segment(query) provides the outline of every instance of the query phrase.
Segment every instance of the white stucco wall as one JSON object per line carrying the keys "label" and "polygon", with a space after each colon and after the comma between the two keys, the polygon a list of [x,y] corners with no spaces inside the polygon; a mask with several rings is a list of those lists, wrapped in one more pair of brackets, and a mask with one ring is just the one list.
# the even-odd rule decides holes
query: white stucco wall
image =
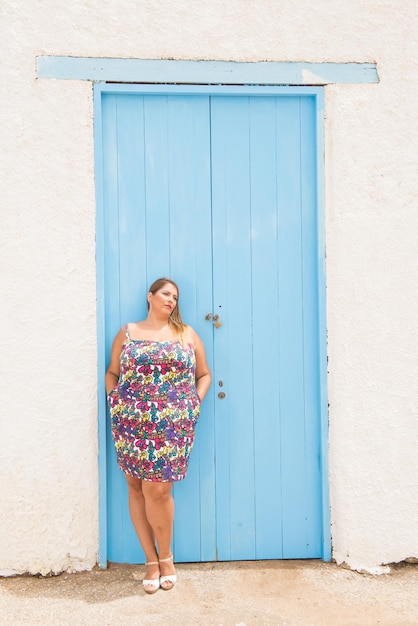
{"label": "white stucco wall", "polygon": [[0,246],[1,278],[0,365],[3,387],[0,447],[0,574],[88,569],[96,563],[98,544],[97,405],[95,278],[95,218],[92,89],[90,82],[36,80],[35,61],[37,54],[252,61],[377,62],[381,83],[368,85],[335,85],[326,87],[326,214],[330,429],[330,478],[333,558],[359,569],[379,572],[379,565],[418,556],[417,358],[416,302],[418,293],[417,200],[417,14],[415,0],[354,0],[338,4],[325,0],[229,0],[144,0],[41,2],[2,0],[0,27],[2,107]]}

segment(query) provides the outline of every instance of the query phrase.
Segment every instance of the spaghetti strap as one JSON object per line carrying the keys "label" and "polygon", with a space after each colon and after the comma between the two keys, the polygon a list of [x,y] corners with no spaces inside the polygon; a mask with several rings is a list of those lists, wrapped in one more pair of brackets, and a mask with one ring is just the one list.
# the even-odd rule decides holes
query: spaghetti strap
{"label": "spaghetti strap", "polygon": [[129,342],[131,340],[129,335],[128,328],[128,324],[126,324],[124,325],[125,333],[126,337]]}

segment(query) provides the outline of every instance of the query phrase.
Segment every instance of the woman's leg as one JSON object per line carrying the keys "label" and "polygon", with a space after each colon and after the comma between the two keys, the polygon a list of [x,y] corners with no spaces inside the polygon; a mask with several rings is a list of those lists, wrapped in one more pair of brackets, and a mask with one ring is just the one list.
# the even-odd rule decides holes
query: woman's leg
{"label": "woman's leg", "polygon": [[[152,528],[147,518],[145,507],[145,501],[142,488],[142,480],[125,475],[128,487],[129,508],[131,519],[141,545],[146,557],[147,562],[158,562],[158,557],[156,549],[155,536]],[[152,580],[159,578],[160,570],[158,564],[149,566],[147,568],[145,579]]]}
{"label": "woman's leg", "polygon": [[[171,554],[171,545],[174,515],[174,501],[171,493],[172,483],[164,482],[159,483],[142,481],[142,491],[145,501],[145,510],[147,519],[153,531],[158,547],[158,551],[160,559],[167,559]],[[172,561],[171,560],[160,563],[161,575],[166,576],[175,574],[175,569]]]}

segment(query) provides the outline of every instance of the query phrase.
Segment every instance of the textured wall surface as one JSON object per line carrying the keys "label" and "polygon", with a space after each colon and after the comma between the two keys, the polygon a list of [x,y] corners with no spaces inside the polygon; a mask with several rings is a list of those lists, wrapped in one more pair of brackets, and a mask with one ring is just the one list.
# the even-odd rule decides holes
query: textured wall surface
{"label": "textured wall surface", "polygon": [[35,59],[38,54],[250,61],[377,62],[381,83],[370,85],[335,85],[326,87],[326,214],[330,434],[329,449],[333,558],[361,570],[382,571],[379,565],[418,556],[417,358],[416,302],[418,293],[417,198],[417,5],[415,0],[354,0],[340,4],[326,0],[229,0],[136,0],[74,0],[70,3],[2,0],[0,26],[2,105],[0,248],[1,275],[0,366],[3,388],[0,448],[0,574],[88,569],[96,563],[98,543],[97,405],[95,278],[95,219],[92,88],[89,82],[36,80]]}

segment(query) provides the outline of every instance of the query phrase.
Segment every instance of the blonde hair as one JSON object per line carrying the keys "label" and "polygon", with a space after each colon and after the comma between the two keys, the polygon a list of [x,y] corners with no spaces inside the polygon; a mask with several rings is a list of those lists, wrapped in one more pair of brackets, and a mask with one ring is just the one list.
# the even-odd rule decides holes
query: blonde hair
{"label": "blonde hair", "polygon": [[[168,283],[172,285],[177,291],[177,298],[176,305],[169,317],[168,322],[175,335],[179,338],[179,340],[183,345],[185,332],[187,327],[183,322],[179,306],[179,297],[180,295],[178,285],[172,280],[168,278],[159,278],[153,282],[148,291],[150,293],[154,294],[161,289]],[[148,311],[149,309],[149,302],[147,302]]]}

